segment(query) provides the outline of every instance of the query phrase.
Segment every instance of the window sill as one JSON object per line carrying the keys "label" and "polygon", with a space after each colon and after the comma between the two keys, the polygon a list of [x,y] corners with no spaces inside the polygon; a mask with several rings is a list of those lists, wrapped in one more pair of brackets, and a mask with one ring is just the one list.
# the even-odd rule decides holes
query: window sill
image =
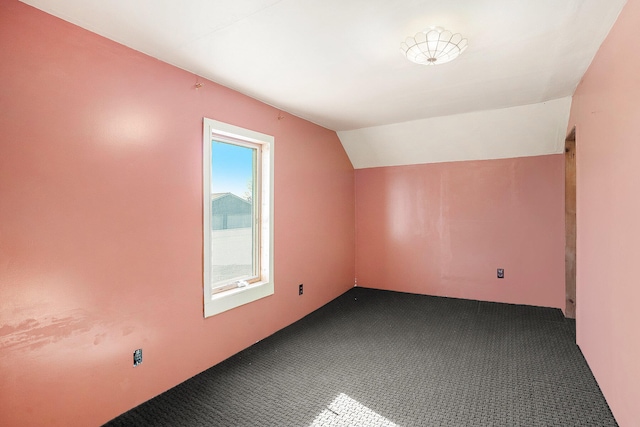
{"label": "window sill", "polygon": [[240,287],[215,294],[209,298],[211,299],[205,302],[205,317],[209,317],[268,296],[274,293],[273,283],[270,281],[259,281],[244,287]]}

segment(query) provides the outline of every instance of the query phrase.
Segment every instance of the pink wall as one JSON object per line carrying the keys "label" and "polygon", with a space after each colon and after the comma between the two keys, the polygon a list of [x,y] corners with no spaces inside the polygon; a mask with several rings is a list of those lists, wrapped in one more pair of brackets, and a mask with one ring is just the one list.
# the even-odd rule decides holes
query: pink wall
{"label": "pink wall", "polygon": [[640,1],[629,0],[574,94],[569,127],[576,126],[577,168],[577,324],[578,342],[619,424],[623,427],[640,425],[640,300],[640,290],[638,273],[640,232],[640,76],[640,53],[637,43],[640,25]]}
{"label": "pink wall", "polygon": [[[204,88],[195,90],[196,76],[119,45],[18,2],[10,0],[0,2],[0,350],[0,426],[42,426],[97,425],[171,387],[304,316],[354,285],[354,171],[335,133],[287,114],[278,121],[278,110],[206,80]],[[203,316],[201,164],[202,120],[204,116],[275,136],[275,295],[205,320]],[[132,351],[141,346],[145,354],[142,366],[132,368]],[[305,283],[305,295],[297,296],[297,284]]]}
{"label": "pink wall", "polygon": [[[562,154],[536,157],[361,169],[356,171],[356,277],[359,286],[433,295],[555,307],[564,307],[564,160]],[[496,279],[496,268],[505,268],[505,279]]]}

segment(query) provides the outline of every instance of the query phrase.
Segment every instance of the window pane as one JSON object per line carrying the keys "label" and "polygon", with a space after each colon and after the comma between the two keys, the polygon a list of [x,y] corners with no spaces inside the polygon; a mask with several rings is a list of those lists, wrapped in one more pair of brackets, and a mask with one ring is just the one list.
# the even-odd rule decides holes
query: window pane
{"label": "window pane", "polygon": [[211,142],[211,251],[212,275],[211,280],[213,285],[221,285],[238,280],[249,280],[257,275],[258,267],[254,250],[257,232],[254,205],[256,186],[256,172],[257,152],[256,148],[215,141]]}

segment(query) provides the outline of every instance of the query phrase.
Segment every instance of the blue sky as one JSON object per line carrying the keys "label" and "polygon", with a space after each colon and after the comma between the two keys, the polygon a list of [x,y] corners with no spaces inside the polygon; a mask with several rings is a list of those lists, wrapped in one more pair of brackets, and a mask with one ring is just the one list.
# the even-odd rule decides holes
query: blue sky
{"label": "blue sky", "polygon": [[212,155],[212,166],[211,189],[211,193],[219,193],[230,192],[243,198],[248,190],[247,184],[252,178],[252,161],[253,149],[215,141],[212,141],[211,153]]}

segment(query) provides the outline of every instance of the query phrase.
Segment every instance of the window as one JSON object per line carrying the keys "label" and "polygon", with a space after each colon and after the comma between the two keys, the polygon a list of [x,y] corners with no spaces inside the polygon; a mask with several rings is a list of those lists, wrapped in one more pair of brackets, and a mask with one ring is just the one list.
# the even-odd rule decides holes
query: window
{"label": "window", "polygon": [[273,197],[272,182],[274,137],[205,118],[204,123],[203,157],[204,303],[204,315],[208,317],[273,294]]}

